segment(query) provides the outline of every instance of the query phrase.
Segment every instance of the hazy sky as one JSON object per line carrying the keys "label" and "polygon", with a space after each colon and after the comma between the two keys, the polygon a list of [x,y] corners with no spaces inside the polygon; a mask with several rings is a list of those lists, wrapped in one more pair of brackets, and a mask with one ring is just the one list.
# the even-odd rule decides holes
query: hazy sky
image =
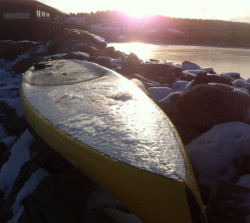
{"label": "hazy sky", "polygon": [[140,0],[90,0],[86,1],[82,0],[39,0],[45,3],[66,12],[88,12],[100,10],[120,10],[128,13],[132,15],[137,15],[137,16],[153,14],[157,14],[174,17],[193,18],[212,19],[233,20],[246,21],[250,22],[250,0],[181,0],[148,0],[144,1]]}

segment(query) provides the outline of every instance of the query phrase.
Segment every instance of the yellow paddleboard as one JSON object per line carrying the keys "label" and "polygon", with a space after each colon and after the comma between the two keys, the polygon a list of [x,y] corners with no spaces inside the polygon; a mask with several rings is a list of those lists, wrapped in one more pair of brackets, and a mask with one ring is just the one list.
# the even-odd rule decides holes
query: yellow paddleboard
{"label": "yellow paddleboard", "polygon": [[193,173],[184,148],[176,131],[166,115],[155,105],[153,101],[131,82],[115,72],[93,63],[75,60],[48,61],[44,69],[37,70],[33,67],[25,73],[20,87],[24,114],[32,128],[53,148],[94,181],[103,187],[124,204],[129,210],[137,215],[143,222],[162,223],[177,223],[206,222],[199,193]]}

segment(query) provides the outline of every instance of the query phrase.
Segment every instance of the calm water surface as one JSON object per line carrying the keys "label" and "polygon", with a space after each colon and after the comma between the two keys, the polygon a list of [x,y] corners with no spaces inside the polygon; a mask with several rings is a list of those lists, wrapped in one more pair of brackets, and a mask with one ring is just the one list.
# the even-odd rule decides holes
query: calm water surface
{"label": "calm water surface", "polygon": [[174,45],[161,45],[141,43],[110,43],[109,46],[113,46],[117,49],[129,54],[131,52],[133,52],[143,59],[156,59],[165,60],[181,64],[183,61],[187,60],[196,63],[202,67],[212,67],[216,73],[235,72],[240,73],[242,77],[246,79],[250,78],[250,49],[228,48],[216,47],[196,46]]}

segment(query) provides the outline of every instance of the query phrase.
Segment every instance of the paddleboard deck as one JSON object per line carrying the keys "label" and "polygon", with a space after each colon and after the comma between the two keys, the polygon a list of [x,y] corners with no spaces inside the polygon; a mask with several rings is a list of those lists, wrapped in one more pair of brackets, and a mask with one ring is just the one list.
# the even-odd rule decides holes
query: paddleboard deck
{"label": "paddleboard deck", "polygon": [[46,68],[41,70],[29,69],[24,75],[21,86],[21,94],[25,116],[31,126],[49,145],[97,183],[101,185],[117,198],[129,209],[145,222],[196,222],[191,210],[195,208],[191,203],[195,200],[195,207],[199,212],[198,222],[205,222],[204,215],[198,189],[184,148],[174,127],[164,113],[136,86],[131,82],[115,72],[93,63],[75,60],[57,60],[48,62]]}

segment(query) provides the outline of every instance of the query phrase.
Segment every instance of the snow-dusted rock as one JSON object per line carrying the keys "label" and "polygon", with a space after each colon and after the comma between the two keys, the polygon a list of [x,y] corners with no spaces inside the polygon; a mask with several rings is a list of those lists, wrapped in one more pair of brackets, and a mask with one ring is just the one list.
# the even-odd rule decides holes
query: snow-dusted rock
{"label": "snow-dusted rock", "polygon": [[236,79],[240,79],[241,78],[240,73],[234,72],[226,72],[228,73],[223,73],[220,75],[225,76],[229,76],[231,78]]}
{"label": "snow-dusted rock", "polygon": [[94,34],[90,33],[86,31],[80,30],[66,30],[65,32],[65,36],[63,36],[67,39],[80,40],[88,41],[88,42],[93,44],[94,45],[99,49],[103,49],[107,47],[107,44],[103,38]]}
{"label": "snow-dusted rock", "polygon": [[238,79],[234,81],[233,84],[234,87],[239,88],[245,89],[247,92],[250,92],[250,82],[249,84],[246,80],[242,79]]}
{"label": "snow-dusted rock", "polygon": [[116,50],[115,49],[113,46],[109,46],[102,50],[98,50],[96,53],[96,55],[101,56],[112,57],[110,58],[116,59],[120,58],[124,59],[126,58],[126,54],[120,51]]}
{"label": "snow-dusted rock", "polygon": [[205,74],[206,73],[203,69],[201,70],[184,70],[183,73],[187,73],[197,75]]}
{"label": "snow-dusted rock", "polygon": [[150,95],[153,100],[157,102],[168,96],[171,92],[172,94],[172,89],[167,87],[150,87],[148,90]]}
{"label": "snow-dusted rock", "polygon": [[193,86],[194,80],[190,81],[186,86],[186,89],[184,90],[190,90]]}
{"label": "snow-dusted rock", "polygon": [[15,73],[22,73],[24,72],[33,65],[33,63],[37,61],[38,59],[39,58],[46,55],[47,53],[47,46],[45,45],[40,45],[36,47],[19,56],[13,63],[10,70],[15,71]]}
{"label": "snow-dusted rock", "polygon": [[202,68],[203,71],[208,74],[216,74],[216,73],[213,68],[208,67],[206,68]]}
{"label": "snow-dusted rock", "polygon": [[235,80],[234,78],[229,75],[225,74],[227,73],[223,73],[219,75],[226,79],[232,82]]}
{"label": "snow-dusted rock", "polygon": [[150,87],[158,87],[161,85],[159,83],[146,79],[146,78],[139,74],[136,74],[132,75],[136,77],[134,78],[141,80],[139,81],[143,81],[142,82],[145,86],[149,88]]}
{"label": "snow-dusted rock", "polygon": [[182,93],[183,92],[177,91],[170,93],[168,96],[160,100],[159,103],[164,104],[173,103],[171,104],[176,104],[176,102],[177,102],[179,98]]}
{"label": "snow-dusted rock", "polygon": [[93,56],[92,61],[102,66],[112,69],[119,69],[121,68],[122,58],[112,59],[114,58],[103,56],[96,56],[98,57],[94,57]]}
{"label": "snow-dusted rock", "polygon": [[66,39],[61,43],[56,44],[58,45],[57,48],[58,48],[54,54],[63,53],[77,52],[81,52],[86,53],[92,55],[94,55],[97,51],[97,49],[94,44],[87,40],[80,40],[70,39]]}
{"label": "snow-dusted rock", "polygon": [[182,70],[202,70],[202,68],[198,65],[189,61],[185,61],[183,62],[182,63],[182,67],[181,65]]}
{"label": "snow-dusted rock", "polygon": [[237,180],[243,173],[239,169],[245,169],[244,165],[249,166],[249,158],[250,126],[244,123],[240,122],[229,122],[214,126],[211,130],[210,130],[191,142],[186,147],[190,160],[196,174],[199,184],[202,185],[212,186],[217,179],[223,179],[231,182]]}
{"label": "snow-dusted rock", "polygon": [[98,56],[92,59],[93,61],[94,62],[98,64],[107,68],[112,69],[113,67],[111,63],[112,58],[108,57],[100,56]]}
{"label": "snow-dusted rock", "polygon": [[180,76],[181,80],[190,81],[194,80],[194,79],[197,75],[193,73],[189,73],[188,71],[183,71],[181,75]]}
{"label": "snow-dusted rock", "polygon": [[173,83],[172,86],[172,91],[174,92],[178,91],[176,92],[184,92],[186,90],[187,84],[190,82],[186,81],[177,81]]}

